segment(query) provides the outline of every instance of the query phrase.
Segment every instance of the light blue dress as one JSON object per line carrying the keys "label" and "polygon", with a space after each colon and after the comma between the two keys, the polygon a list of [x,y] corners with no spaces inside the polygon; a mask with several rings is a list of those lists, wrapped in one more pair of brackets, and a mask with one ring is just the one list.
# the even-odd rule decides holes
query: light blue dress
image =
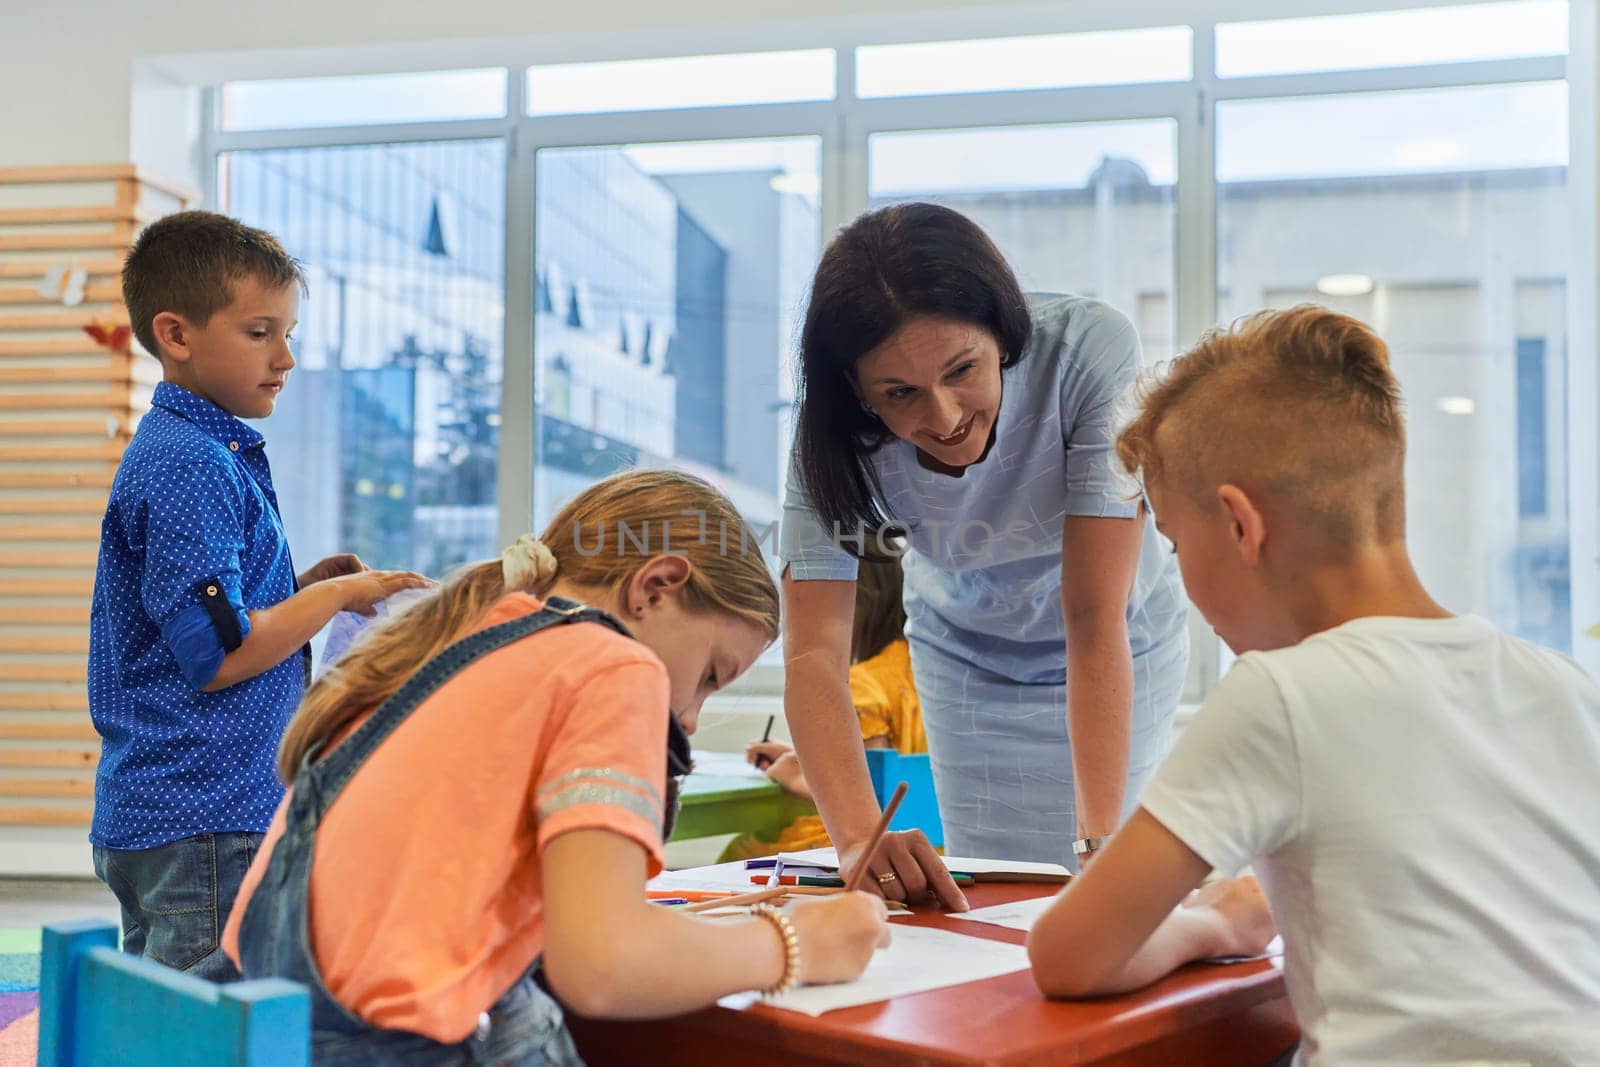
{"label": "light blue dress", "polygon": [[[1073,769],[1067,726],[1066,654],[1061,565],[1064,516],[1135,517],[1140,509],[1139,487],[1122,472],[1111,445],[1142,363],[1137,335],[1125,316],[1097,301],[1073,296],[1031,296],[1033,330],[1023,359],[1005,371],[994,448],[958,479],[921,467],[914,446],[896,438],[870,457],[884,493],[885,513],[909,527],[904,584],[913,669],[925,722],[948,854],[1075,864],[1070,848],[1075,834]],[[1134,666],[1131,754],[1124,815],[1133,811],[1141,788],[1165,753],[1188,659],[1187,607],[1176,564],[1146,512],[1143,546],[1126,615]],[[795,580],[855,580],[858,562],[823,529],[790,466],[780,544],[780,556]]]}

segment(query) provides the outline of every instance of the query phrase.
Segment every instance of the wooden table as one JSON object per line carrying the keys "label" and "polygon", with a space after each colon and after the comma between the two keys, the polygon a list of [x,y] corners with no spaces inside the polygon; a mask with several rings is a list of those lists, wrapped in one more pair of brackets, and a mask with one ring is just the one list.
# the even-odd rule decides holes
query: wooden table
{"label": "wooden table", "polygon": [[[640,1023],[593,1022],[568,1015],[580,1051],[591,1067],[645,1063],[696,1065],[738,1064],[1007,1065],[1119,1065],[1145,1067],[1245,1067],[1268,1064],[1299,1038],[1279,969],[1267,960],[1229,965],[1193,964],[1136,993],[1092,1001],[1058,1002],[1044,1000],[1027,971],[810,1017],[758,1003],[740,1010],[717,1007],[674,1019]],[[945,917],[928,909],[896,921],[1022,944],[1024,932]],[[1053,886],[978,885],[966,893],[974,907],[1005,903],[1053,891]]]}

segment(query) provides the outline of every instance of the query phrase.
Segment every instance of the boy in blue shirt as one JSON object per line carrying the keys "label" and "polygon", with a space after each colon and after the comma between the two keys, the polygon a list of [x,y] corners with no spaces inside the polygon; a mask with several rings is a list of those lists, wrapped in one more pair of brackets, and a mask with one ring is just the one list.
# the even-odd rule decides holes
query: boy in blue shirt
{"label": "boy in blue shirt", "polygon": [[353,555],[333,556],[295,575],[261,435],[241,421],[269,416],[295,362],[289,343],[305,281],[299,265],[272,236],[215,213],[194,211],[169,216],[149,226],[131,249],[123,269],[124,300],[140,345],[161,361],[164,376],[119,465],[105,513],[92,607],[88,682],[90,714],[102,740],[91,834],[95,868],[121,904],[124,949],[217,982],[239,978],[217,943],[232,900],[284,790],[273,772],[278,741],[306,686],[307,641],[341,609],[370,613],[373,603],[426,580],[408,572],[371,572]]}

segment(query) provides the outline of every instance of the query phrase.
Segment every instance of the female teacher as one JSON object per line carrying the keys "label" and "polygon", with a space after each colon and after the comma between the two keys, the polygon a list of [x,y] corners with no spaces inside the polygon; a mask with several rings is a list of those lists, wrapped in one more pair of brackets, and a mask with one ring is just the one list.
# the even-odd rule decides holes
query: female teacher
{"label": "female teacher", "polygon": [[[1116,829],[1164,751],[1187,663],[1186,605],[1175,563],[1156,534],[1136,485],[1120,473],[1111,447],[1119,406],[1141,369],[1138,336],[1123,315],[1091,299],[1069,296],[1024,297],[1010,268],[983,231],[960,213],[931,204],[902,204],[863,214],[830,243],[816,272],[802,334],[799,408],[780,539],[785,607],[786,713],[805,774],[846,869],[857,865],[878,817],[847,684],[857,557],[902,551],[907,625],[948,854],[1077,864]],[[920,831],[891,834],[869,863],[869,873],[890,899],[913,899],[932,891],[954,908],[965,902]]]}

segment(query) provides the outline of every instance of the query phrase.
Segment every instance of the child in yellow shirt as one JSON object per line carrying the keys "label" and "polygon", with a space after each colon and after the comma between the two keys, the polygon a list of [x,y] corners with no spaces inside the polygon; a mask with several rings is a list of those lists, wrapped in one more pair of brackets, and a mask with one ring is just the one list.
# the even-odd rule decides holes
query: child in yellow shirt
{"label": "child in yellow shirt", "polygon": [[[903,754],[927,753],[928,748],[904,630],[906,619],[902,601],[902,576],[899,561],[862,562],[857,581],[849,685],[866,749],[892,749]],[[770,843],[747,833],[734,840],[723,853],[723,860],[744,859],[827,846],[831,844],[819,815],[798,817]],[[746,746],[746,758],[791,794],[809,801],[813,798],[793,748],[781,742],[753,741]]]}

